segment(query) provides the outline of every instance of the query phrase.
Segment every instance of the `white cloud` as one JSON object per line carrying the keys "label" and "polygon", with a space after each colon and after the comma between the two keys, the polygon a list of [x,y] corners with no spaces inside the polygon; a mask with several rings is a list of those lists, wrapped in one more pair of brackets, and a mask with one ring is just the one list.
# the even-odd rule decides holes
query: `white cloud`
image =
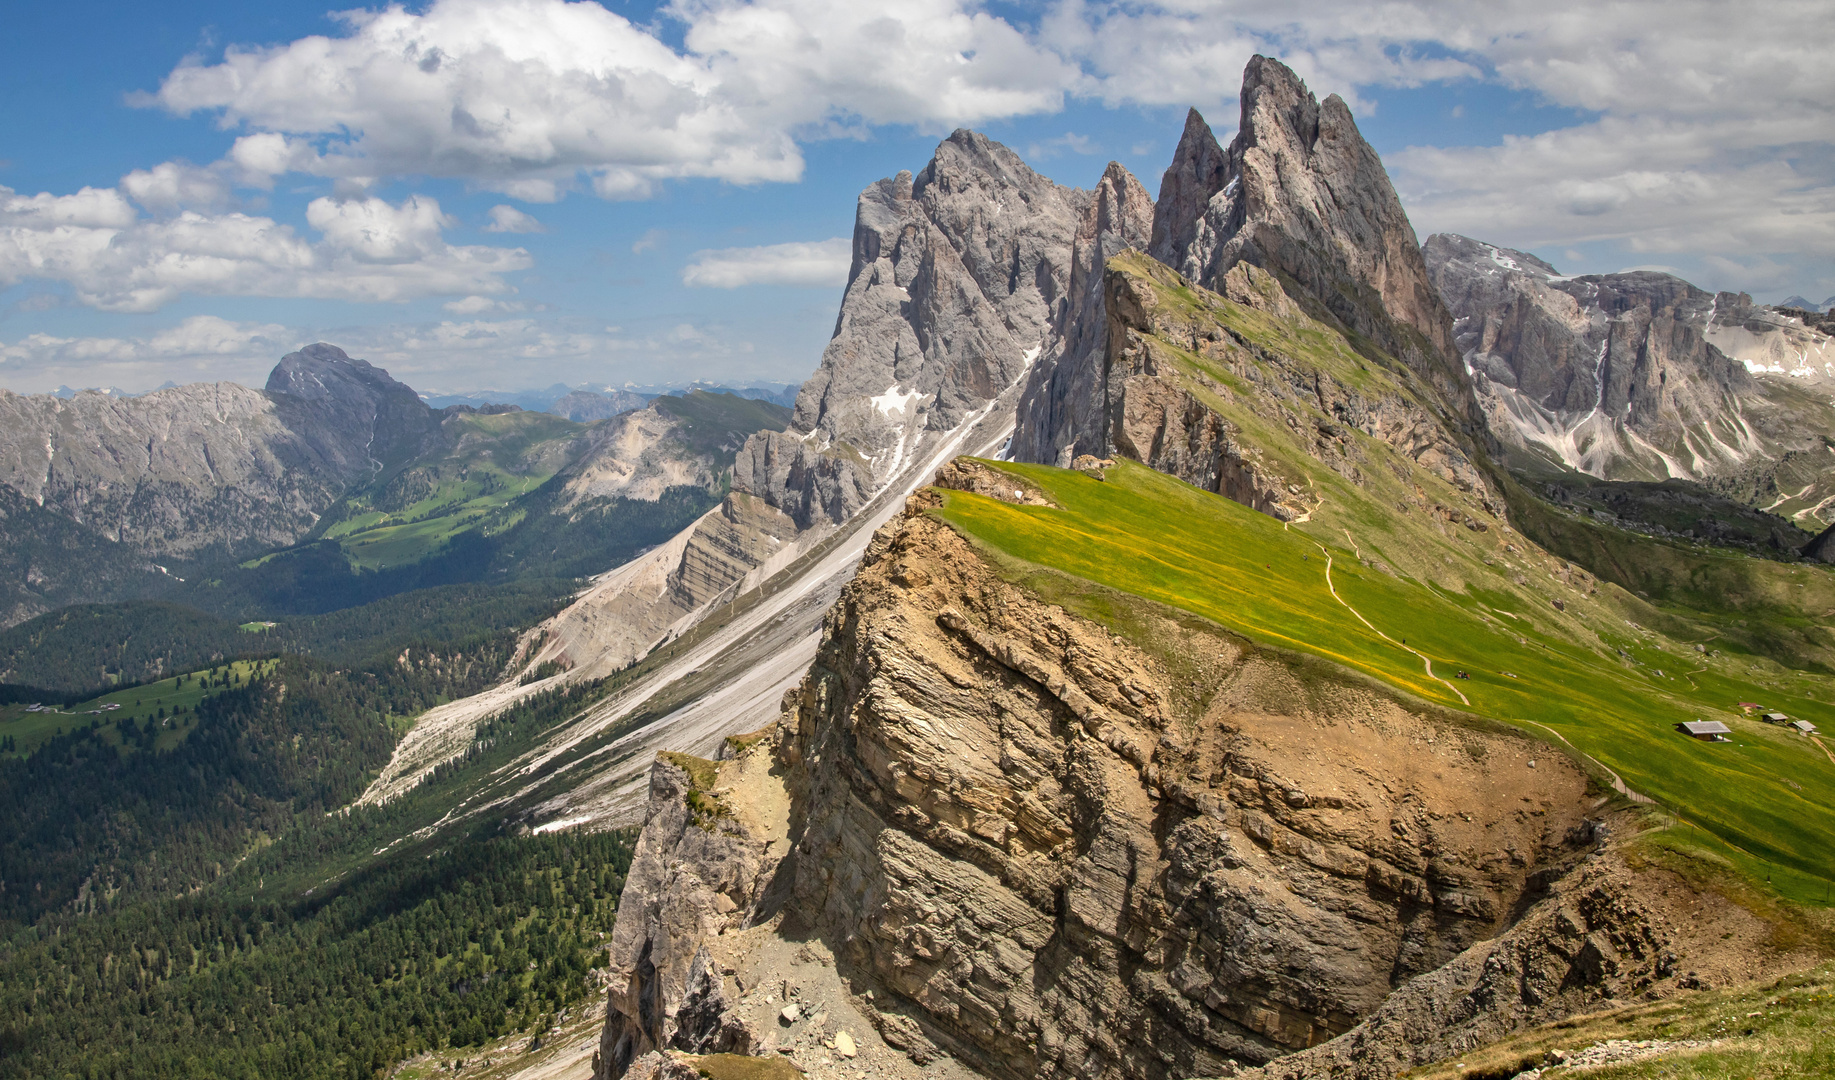
{"label": "white cloud", "polygon": [[667,233],[663,230],[658,228],[652,228],[645,231],[631,246],[632,254],[638,254],[659,248],[667,237]]}
{"label": "white cloud", "polygon": [[489,210],[490,223],[485,226],[483,231],[497,233],[541,233],[547,230],[535,217],[506,204],[498,204]]}
{"label": "white cloud", "polygon": [[287,327],[273,324],[231,322],[214,316],[194,316],[143,337],[88,337],[70,338],[34,333],[9,344],[0,341],[0,369],[10,383],[48,387],[59,382],[148,386],[175,375],[183,379],[185,370],[212,373],[207,378],[239,373],[249,377],[304,340]]}
{"label": "white cloud", "polygon": [[232,186],[219,169],[199,167],[183,161],[169,161],[147,170],[136,170],[121,178],[118,189],[143,207],[156,213],[171,213],[184,209],[221,210],[234,204]]}
{"label": "white cloud", "polygon": [[729,248],[697,252],[682,274],[683,284],[693,287],[733,288],[755,284],[818,286],[838,286],[846,283],[851,257],[851,242],[844,237],[814,242],[796,242],[754,247]]}
{"label": "white cloud", "polygon": [[[110,311],[153,311],[184,294],[327,298],[361,301],[390,301],[445,294],[498,294],[509,290],[502,275],[527,268],[531,261],[523,249],[447,245],[440,233],[445,220],[435,200],[413,195],[397,206],[380,199],[316,199],[307,207],[307,222],[324,236],[314,244],[273,219],[236,212],[216,214],[185,210],[167,219],[143,219],[119,190],[86,188],[75,194],[22,196],[0,186],[0,287],[31,278],[68,283],[82,304]],[[155,170],[136,183],[143,192],[162,191]]]}
{"label": "white cloud", "polygon": [[1089,156],[1101,152],[1090,136],[1068,132],[1063,135],[1031,143],[1026,149],[1024,157],[1030,161],[1045,161],[1067,152],[1079,156]]}
{"label": "white cloud", "polygon": [[1004,21],[957,0],[913,0],[895,10],[838,0],[681,0],[668,11],[687,25],[683,52],[598,4],[557,0],[436,0],[421,13],[398,8],[343,13],[344,33],[260,48],[231,47],[215,65],[189,62],[172,71],[146,101],[180,114],[215,112],[226,126],[248,130],[230,156],[254,175],[296,170],[332,176],[452,175],[530,201],[549,201],[584,177],[603,198],[645,197],[665,178],[714,177],[736,183],[796,180],[804,167],[795,135],[837,123],[912,123],[935,129],[1057,108],[1077,74],[1073,65]]}
{"label": "white cloud", "polygon": [[1320,0],[1296,7],[1257,0],[1050,0],[1029,23],[992,14],[974,0],[912,0],[896,7],[839,0],[673,0],[655,26],[638,26],[597,3],[556,0],[435,0],[425,8],[345,12],[341,31],[265,48],[231,47],[217,63],[186,62],[144,99],[179,114],[210,113],[240,135],[226,162],[250,184],[292,171],[358,180],[421,175],[456,177],[528,202],[550,202],[584,186],[609,199],[647,198],[667,178],[712,177],[740,184],[799,179],[804,165],[799,143],[896,123],[932,130],[1058,110],[1068,95],[1119,105],[1197,105],[1227,129],[1243,64],[1256,51],[1283,58],[1321,95],[1337,91],[1366,116],[1387,89],[1485,79],[1593,115],[1569,129],[1493,147],[1414,150],[1395,159],[1411,210],[1431,228],[1461,228],[1508,242],[1616,237],[1640,245],[1765,243],[1825,252],[1834,183],[1835,26],[1822,0],[1776,0],[1763,11],[1715,0],[1623,0],[1595,3]]}
{"label": "white cloud", "polygon": [[458,315],[471,316],[489,312],[523,310],[523,304],[483,296],[474,295],[441,304],[444,310]]}

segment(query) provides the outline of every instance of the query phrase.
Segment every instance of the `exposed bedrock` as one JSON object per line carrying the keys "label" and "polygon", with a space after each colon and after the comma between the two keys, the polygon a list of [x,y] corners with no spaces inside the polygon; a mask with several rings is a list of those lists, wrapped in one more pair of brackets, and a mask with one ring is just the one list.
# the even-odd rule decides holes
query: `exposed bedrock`
{"label": "exposed bedrock", "polygon": [[962,424],[1019,380],[1064,325],[1072,279],[1072,246],[1092,194],[1060,186],[1034,172],[1012,150],[977,133],[960,129],[939,145],[931,162],[915,176],[907,171],[869,186],[859,197],[848,282],[835,329],[817,372],[802,386],[789,432],[758,434],[743,452],[734,486],[764,498],[805,525],[841,522],[875,492],[923,457],[929,440]]}
{"label": "exposed bedrock", "polygon": [[1194,109],[1162,183],[1154,218],[1150,254],[1198,283],[1220,291],[1223,277],[1237,264],[1249,262],[1297,285],[1296,297],[1321,306],[1329,315],[1401,361],[1434,386],[1459,423],[1481,437],[1482,419],[1454,347],[1451,316],[1429,277],[1418,240],[1377,153],[1362,137],[1347,105],[1335,94],[1320,103],[1289,68],[1259,55],[1245,69],[1238,135],[1224,148]]}
{"label": "exposed bedrock", "polygon": [[[656,765],[650,810],[613,946],[614,983],[600,1076],[658,1045],[687,1049],[763,1039],[694,967],[731,969],[722,996],[775,976],[744,957],[768,954],[756,937],[821,940],[884,1041],[922,1058],[943,1053],[989,1076],[1162,1077],[1225,1073],[1322,1044],[1371,1020],[1384,1040],[1409,1029],[1384,1002],[1434,1015],[1439,1046],[1463,1031],[1490,1031],[1673,976],[1675,950],[1626,873],[1606,883],[1586,775],[1544,744],[1406,702],[1312,664],[1268,654],[1201,622],[1144,606],[1117,618],[1121,635],[1000,579],[964,539],[924,511],[924,495],[877,536],[859,574],[829,618],[824,648],[780,721],[730,762]],[[1534,969],[1519,987],[1492,970],[1513,956]],[[1439,986],[1485,990],[1455,1010]]]}

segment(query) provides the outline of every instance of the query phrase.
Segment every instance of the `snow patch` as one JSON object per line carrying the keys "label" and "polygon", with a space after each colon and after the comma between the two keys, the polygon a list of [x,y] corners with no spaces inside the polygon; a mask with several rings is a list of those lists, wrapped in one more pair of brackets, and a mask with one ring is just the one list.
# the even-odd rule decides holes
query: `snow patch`
{"label": "snow patch", "polygon": [[594,820],[590,814],[572,817],[564,818],[539,825],[530,831],[534,834],[539,835],[545,833],[559,831]]}
{"label": "snow patch", "polygon": [[907,413],[915,402],[924,396],[922,392],[915,390],[908,393],[900,393],[896,383],[885,392],[870,399],[872,406],[882,414],[888,416]]}

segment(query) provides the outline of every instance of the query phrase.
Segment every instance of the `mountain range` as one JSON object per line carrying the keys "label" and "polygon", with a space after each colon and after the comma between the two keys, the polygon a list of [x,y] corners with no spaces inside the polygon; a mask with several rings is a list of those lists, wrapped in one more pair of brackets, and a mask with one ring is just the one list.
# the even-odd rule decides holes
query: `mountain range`
{"label": "mountain range", "polygon": [[[456,404],[434,410],[414,391],[329,344],[283,357],[264,389],[192,385],[131,399],[0,396],[0,493],[11,558],[0,794],[24,824],[0,851],[0,912],[20,930],[57,923],[56,945],[22,945],[0,994],[23,1018],[0,1031],[0,1077],[85,1031],[134,1030],[143,1058],[230,1069],[255,1011],[196,989],[207,977],[289,987],[253,939],[319,933],[337,945],[298,954],[345,1012],[317,1026],[300,1075],[399,1067],[596,1076],[1370,1077],[1491,1060],[1502,1077],[1548,1059],[1505,1049],[1626,1001],[1659,1001],[1674,1024],[1720,1000],[1697,992],[1788,974],[1835,956],[1827,919],[1835,761],[1820,741],[1759,714],[1835,724],[1835,578],[1810,542],[1835,502],[1828,335],[1809,308],[1768,308],[1666,274],[1563,275],[1532,255],[1449,234],[1420,241],[1349,106],[1319,99],[1283,63],[1257,56],[1244,73],[1236,135],[1225,145],[1194,109],[1156,194],[1112,162],[1092,190],[1056,185],[992,139],[958,130],[918,169],[869,185],[857,202],[851,264],[835,332],[792,407],[703,389],[636,401],[576,390],[543,412]],[[47,1010],[5,986],[91,985],[132,930],[134,979]],[[156,765],[205,777],[207,745],[247,768],[174,788]],[[110,786],[164,799],[164,817],[111,805]],[[143,1021],[191,1001],[191,1041]],[[504,898],[506,926],[459,913],[479,895]],[[554,868],[491,878],[483,862],[554,859]],[[84,658],[50,698],[47,657]],[[433,928],[360,937],[403,911]]]}

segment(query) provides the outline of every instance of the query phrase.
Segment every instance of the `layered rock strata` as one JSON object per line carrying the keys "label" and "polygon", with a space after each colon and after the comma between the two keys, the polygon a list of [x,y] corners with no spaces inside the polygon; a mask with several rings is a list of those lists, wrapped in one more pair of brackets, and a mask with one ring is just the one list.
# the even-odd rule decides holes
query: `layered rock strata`
{"label": "layered rock strata", "polygon": [[1533,255],[1446,233],[1430,238],[1424,248],[1433,279],[1457,317],[1456,342],[1496,435],[1512,448],[1518,467],[1558,465],[1609,480],[1693,479],[1728,495],[1791,514],[1812,531],[1822,525],[1831,488],[1825,436],[1835,435],[1835,416],[1817,391],[1828,379],[1827,362],[1835,362],[1827,337],[1758,307],[1745,294],[1705,292],[1672,275],[1645,271],[1568,277]]}
{"label": "layered rock strata", "polygon": [[[742,1038],[725,1026],[745,1011],[690,1004],[701,949],[735,972],[734,994],[772,975],[748,961],[767,939],[820,940],[883,1040],[920,1058],[943,1054],[993,1076],[1190,1076],[1261,1063],[1333,1038],[1375,1014],[1395,988],[1507,929],[1594,840],[1587,780],[1579,768],[1519,735],[1470,728],[1372,689],[1302,670],[1198,621],[1143,608],[1129,638],[1051,605],[1000,579],[957,534],[925,513],[924,496],[881,534],[829,621],[826,643],[781,721],[726,764],[661,761],[613,950],[614,989],[598,1076],[612,1077],[645,1049]],[[1590,960],[1576,965],[1573,985],[1597,989],[1608,976]],[[972,487],[969,466],[943,478]],[[998,486],[1016,501],[1038,496]]]}

